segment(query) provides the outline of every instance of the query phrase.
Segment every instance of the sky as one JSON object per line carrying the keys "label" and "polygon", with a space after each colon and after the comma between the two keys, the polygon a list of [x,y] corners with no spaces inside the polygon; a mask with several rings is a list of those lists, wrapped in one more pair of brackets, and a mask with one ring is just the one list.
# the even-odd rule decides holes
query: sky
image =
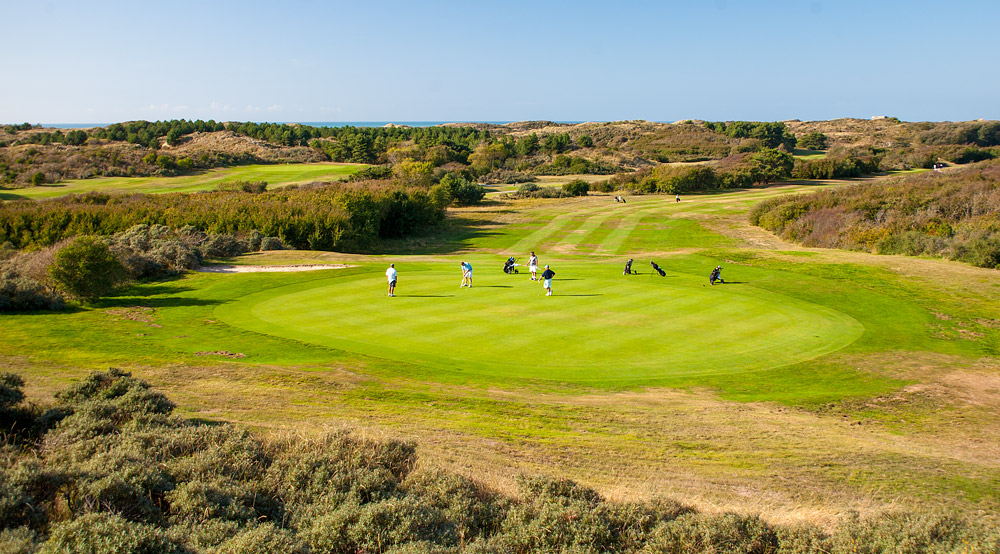
{"label": "sky", "polygon": [[885,115],[908,121],[1000,120],[1000,49],[996,39],[1000,21],[1000,1],[851,0],[529,1],[480,2],[474,1],[188,1],[0,0],[3,42],[0,58],[0,123],[108,123],[131,120],[200,119],[285,122],[414,121],[472,121],[761,120],[818,120]]}

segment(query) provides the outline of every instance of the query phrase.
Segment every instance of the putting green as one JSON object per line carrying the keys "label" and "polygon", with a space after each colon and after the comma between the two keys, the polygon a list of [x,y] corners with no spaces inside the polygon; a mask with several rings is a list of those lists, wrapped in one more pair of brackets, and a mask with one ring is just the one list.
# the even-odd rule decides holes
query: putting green
{"label": "putting green", "polygon": [[666,263],[667,277],[644,275],[624,277],[616,263],[559,263],[552,297],[546,297],[540,283],[530,281],[526,275],[505,275],[481,262],[473,288],[461,288],[457,263],[403,263],[396,298],[386,298],[382,266],[330,271],[329,278],[259,291],[217,308],[215,316],[234,327],[382,358],[395,359],[472,375],[582,383],[615,382],[652,383],[669,378],[763,370],[803,361],[843,348],[861,336],[863,325],[841,312],[746,284],[706,286],[707,278],[675,271]]}

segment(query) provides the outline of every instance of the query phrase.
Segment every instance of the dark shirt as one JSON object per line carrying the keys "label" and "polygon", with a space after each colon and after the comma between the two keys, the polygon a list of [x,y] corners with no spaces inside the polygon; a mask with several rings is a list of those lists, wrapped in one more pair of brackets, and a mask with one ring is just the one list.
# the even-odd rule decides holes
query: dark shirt
{"label": "dark shirt", "polygon": [[544,279],[550,279],[554,277],[555,276],[555,272],[550,269],[546,269],[542,274],[541,277]]}

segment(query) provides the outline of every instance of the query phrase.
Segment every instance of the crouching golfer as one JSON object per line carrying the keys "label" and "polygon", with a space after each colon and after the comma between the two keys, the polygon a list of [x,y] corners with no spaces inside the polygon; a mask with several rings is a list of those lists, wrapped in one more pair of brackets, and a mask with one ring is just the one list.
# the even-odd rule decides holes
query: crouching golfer
{"label": "crouching golfer", "polygon": [[389,268],[386,271],[386,275],[388,282],[388,297],[394,297],[394,289],[396,285],[397,281],[397,271],[394,267],[394,263],[391,263]]}
{"label": "crouching golfer", "polygon": [[543,280],[543,285],[546,290],[546,296],[552,296],[552,291],[551,282],[553,277],[555,276],[555,272],[550,269],[549,265],[545,265],[545,271],[540,275]]}
{"label": "crouching golfer", "polygon": [[716,280],[723,284],[726,282],[721,278],[721,266],[716,266],[711,273],[710,278],[710,284],[713,286]]}

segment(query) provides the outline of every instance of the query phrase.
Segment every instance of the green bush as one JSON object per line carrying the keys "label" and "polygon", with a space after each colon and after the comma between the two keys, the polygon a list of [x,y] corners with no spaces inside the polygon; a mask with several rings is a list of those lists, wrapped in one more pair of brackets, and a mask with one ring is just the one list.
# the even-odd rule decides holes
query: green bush
{"label": "green bush", "polygon": [[183,554],[184,550],[181,545],[169,539],[161,529],[151,525],[129,521],[115,514],[99,513],[91,513],[67,522],[54,525],[48,540],[40,547],[39,554],[172,554]]}
{"label": "green bush", "polygon": [[796,146],[804,149],[813,150],[825,150],[827,146],[827,139],[826,135],[820,132],[811,132],[805,134],[802,136],[797,138]]}
{"label": "green bush", "polygon": [[277,527],[269,522],[242,531],[213,550],[213,554],[305,554],[309,551],[306,543],[299,538],[291,531]]}
{"label": "green bush", "polygon": [[695,552],[710,554],[727,554],[733,552],[739,552],[747,554],[772,554],[778,551],[780,545],[776,531],[757,517],[732,514],[724,514],[716,516],[707,516],[695,514],[687,514],[665,523],[655,529],[643,552],[661,554],[684,554]]}
{"label": "green bush", "polygon": [[259,194],[266,191],[268,183],[265,181],[256,181],[236,180],[234,181],[224,182],[217,185],[215,191],[234,192],[244,192],[254,194]]}
{"label": "green bush", "polygon": [[563,185],[564,192],[571,196],[586,196],[590,189],[590,185],[581,179],[575,179]]}
{"label": "green bush", "polygon": [[0,530],[0,553],[5,554],[34,554],[38,548],[38,537],[36,533],[30,529],[25,527],[10,529],[4,529]]}
{"label": "green bush", "polygon": [[107,244],[93,237],[79,237],[56,254],[54,265],[50,269],[51,278],[69,293],[85,301],[94,301],[110,293],[125,280],[127,272],[124,266],[114,257]]}

